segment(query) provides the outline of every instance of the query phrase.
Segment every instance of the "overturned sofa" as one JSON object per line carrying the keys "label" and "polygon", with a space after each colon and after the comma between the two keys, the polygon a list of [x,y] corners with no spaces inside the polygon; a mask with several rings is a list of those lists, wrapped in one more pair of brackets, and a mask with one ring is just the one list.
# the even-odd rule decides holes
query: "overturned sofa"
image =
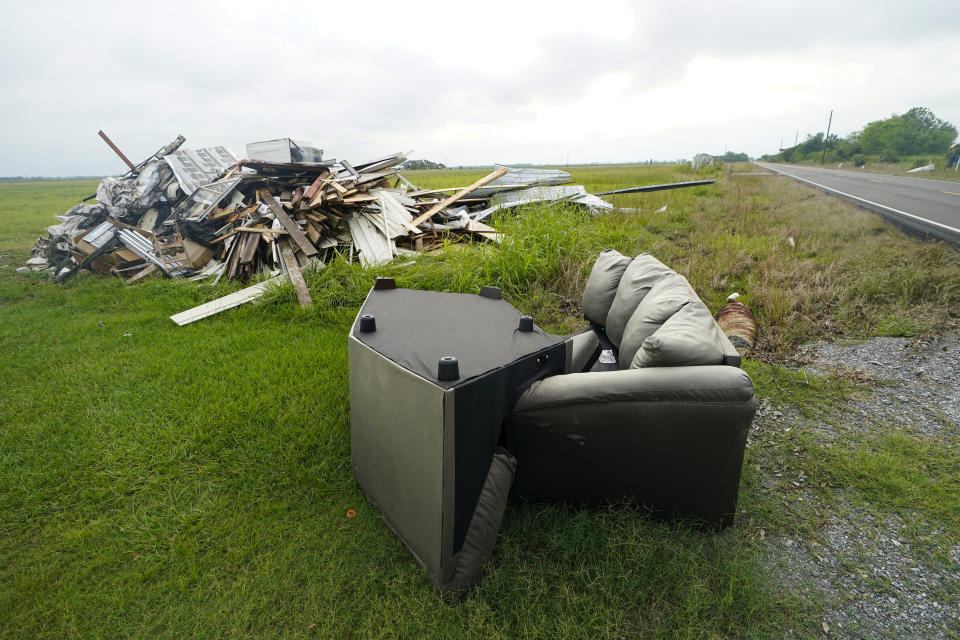
{"label": "overturned sofa", "polygon": [[647,508],[656,517],[685,517],[725,527],[733,522],[747,434],[758,403],[750,377],[739,368],[740,356],[685,278],[646,253],[631,259],[609,249],[598,256],[583,294],[583,312],[591,324],[568,341],[567,373],[534,382],[518,401],[504,426],[505,445],[519,460],[512,495],[519,500],[593,506],[626,501]]}
{"label": "overturned sofa", "polygon": [[444,592],[460,592],[473,586],[481,577],[483,566],[492,554],[515,473],[516,459],[502,447],[502,424],[521,393],[537,380],[564,372],[564,338],[545,333],[502,298],[499,288],[486,287],[477,295],[396,288],[394,280],[379,278],[362,306],[348,340],[350,364],[351,452],[353,474],[369,500],[430,575],[436,587]]}
{"label": "overturned sofa", "polygon": [[398,289],[391,279],[378,279],[357,316],[349,338],[352,468],[358,483],[395,533],[402,539],[442,592],[462,591],[476,584],[494,547],[509,494],[516,500],[594,506],[627,501],[648,508],[653,515],[689,517],[712,524],[727,525],[733,521],[746,436],[757,405],[752,382],[739,367],[740,357],[685,279],[646,253],[633,259],[607,250],[596,261],[584,292],[583,307],[590,326],[567,338],[546,333],[502,299],[498,288],[486,287],[477,295]]}

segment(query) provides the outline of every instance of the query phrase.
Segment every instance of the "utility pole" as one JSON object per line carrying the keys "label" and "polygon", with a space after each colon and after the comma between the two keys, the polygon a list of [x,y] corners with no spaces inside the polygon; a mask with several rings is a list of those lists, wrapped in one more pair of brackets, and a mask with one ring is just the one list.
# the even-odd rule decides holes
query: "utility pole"
{"label": "utility pole", "polygon": [[798,137],[799,131],[797,130],[795,134],[795,142],[794,147],[795,149],[798,143]]}
{"label": "utility pole", "polygon": [[821,161],[821,168],[824,164],[825,156],[827,140],[829,136],[832,122],[832,118],[833,110],[831,110],[828,122],[827,132],[823,140],[823,149]]}

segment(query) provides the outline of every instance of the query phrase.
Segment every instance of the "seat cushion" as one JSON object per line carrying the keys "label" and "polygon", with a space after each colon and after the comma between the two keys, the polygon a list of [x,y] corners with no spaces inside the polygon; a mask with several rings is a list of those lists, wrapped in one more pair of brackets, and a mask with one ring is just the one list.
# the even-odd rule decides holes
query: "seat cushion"
{"label": "seat cushion", "polygon": [[663,324],[668,319],[688,303],[698,298],[686,279],[677,273],[661,277],[640,302],[627,324],[622,337],[619,353],[620,369],[628,369],[636,353],[646,338],[655,333]]}
{"label": "seat cushion", "polygon": [[632,260],[628,257],[624,256],[615,250],[604,250],[598,257],[592,269],[586,285],[582,299],[582,305],[584,314],[587,319],[600,325],[604,325],[609,309],[617,291],[618,285],[624,272]]}
{"label": "seat cushion", "polygon": [[619,283],[605,320],[605,326],[606,332],[612,343],[619,349],[624,331],[629,320],[640,302],[659,279],[675,272],[652,256],[645,253],[634,258],[624,272]]}
{"label": "seat cushion", "polygon": [[710,312],[700,300],[694,300],[686,304],[663,323],[659,329],[645,339],[631,361],[630,368],[638,368],[658,366],[716,365],[724,363],[724,352],[720,337],[720,331]]}

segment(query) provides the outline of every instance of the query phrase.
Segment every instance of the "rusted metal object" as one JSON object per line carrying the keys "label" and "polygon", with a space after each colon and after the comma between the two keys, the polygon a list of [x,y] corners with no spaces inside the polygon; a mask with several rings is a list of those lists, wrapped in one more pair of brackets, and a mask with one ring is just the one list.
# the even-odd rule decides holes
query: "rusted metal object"
{"label": "rusted metal object", "polygon": [[717,322],[721,329],[738,351],[743,352],[752,349],[756,340],[756,321],[754,316],[747,306],[735,300],[730,300],[720,310],[716,317]]}
{"label": "rusted metal object", "polygon": [[110,139],[102,130],[98,130],[98,134],[106,143],[123,161],[129,168],[131,172],[136,173],[138,172],[137,168],[122,152]]}

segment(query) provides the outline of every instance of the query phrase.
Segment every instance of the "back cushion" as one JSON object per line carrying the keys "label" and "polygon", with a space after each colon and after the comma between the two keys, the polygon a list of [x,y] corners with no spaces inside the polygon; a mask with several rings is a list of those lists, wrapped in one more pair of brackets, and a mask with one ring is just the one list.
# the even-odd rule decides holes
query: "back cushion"
{"label": "back cushion", "polygon": [[674,272],[652,256],[648,254],[641,254],[632,260],[624,272],[606,317],[605,322],[606,334],[613,344],[619,349],[624,331],[627,324],[640,302],[655,283],[663,277]]}
{"label": "back cushion", "polygon": [[627,323],[621,341],[619,356],[620,367],[626,370],[630,365],[634,356],[645,339],[657,331],[664,322],[682,308],[685,304],[698,299],[687,281],[683,276],[674,273],[665,276],[658,280],[641,301]]}
{"label": "back cushion", "polygon": [[618,285],[624,272],[632,260],[614,250],[605,250],[598,257],[592,269],[585,288],[582,300],[582,305],[585,317],[592,322],[601,325],[605,324],[608,311],[616,293]]}
{"label": "back cushion", "polygon": [[719,338],[719,329],[710,312],[700,300],[694,300],[686,304],[662,324],[658,330],[645,339],[630,363],[630,369],[655,366],[721,365],[724,361],[724,354]]}

